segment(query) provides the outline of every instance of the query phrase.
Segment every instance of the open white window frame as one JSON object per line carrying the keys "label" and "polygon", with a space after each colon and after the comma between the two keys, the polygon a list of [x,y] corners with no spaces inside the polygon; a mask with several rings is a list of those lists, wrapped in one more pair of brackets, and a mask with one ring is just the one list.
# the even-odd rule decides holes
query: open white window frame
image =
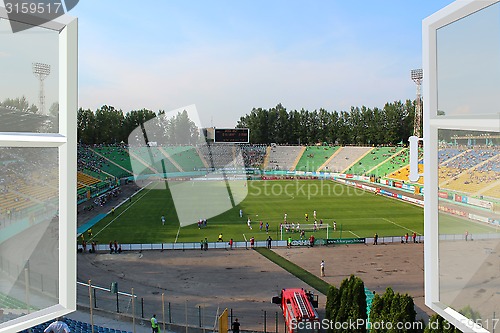
{"label": "open white window frame", "polygon": [[460,0],[453,3],[425,19],[422,26],[423,50],[423,66],[426,82],[423,88],[424,97],[424,157],[425,165],[424,176],[425,182],[424,211],[424,233],[425,237],[424,252],[425,280],[425,304],[445,319],[463,332],[476,332],[489,333],[489,331],[476,324],[472,325],[470,320],[452,308],[440,302],[439,283],[440,276],[439,265],[438,193],[438,129],[448,129],[486,131],[500,131],[500,118],[492,119],[494,115],[490,118],[474,118],[470,117],[461,119],[456,117],[437,116],[438,105],[437,58],[437,30],[447,25],[485,8],[500,1],[500,0]]}
{"label": "open white window frame", "polygon": [[[78,97],[77,74],[78,70],[77,55],[78,36],[77,19],[68,15],[64,15],[55,20],[45,23],[41,27],[59,32],[59,132],[52,134],[0,132],[0,147],[51,147],[58,148],[59,158],[58,172],[59,176],[59,259],[59,293],[58,304],[40,310],[0,324],[0,333],[9,332],[17,332],[69,313],[76,310],[76,198],[77,170],[76,166],[77,158],[77,119]],[[0,6],[0,18],[8,20],[6,9]]]}

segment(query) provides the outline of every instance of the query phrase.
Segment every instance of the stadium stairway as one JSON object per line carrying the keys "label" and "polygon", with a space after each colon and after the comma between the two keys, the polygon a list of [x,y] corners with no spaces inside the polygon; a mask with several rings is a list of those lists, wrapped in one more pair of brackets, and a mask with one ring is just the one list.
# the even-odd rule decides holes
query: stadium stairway
{"label": "stadium stairway", "polygon": [[[476,172],[478,168],[487,163],[488,163],[488,161],[494,159],[492,158],[488,159],[475,165],[471,168],[463,169],[462,168],[460,173],[459,173],[454,177],[446,180],[441,183],[440,182],[440,187],[452,189],[453,186],[449,187],[449,185],[454,182],[461,179],[462,177],[468,173],[472,172]],[[460,154],[456,156],[461,156],[464,154]],[[453,159],[447,161],[448,163]],[[448,187],[444,187],[447,186],[448,186]]]}
{"label": "stadium stairway", "polygon": [[164,147],[158,147],[159,151],[176,167],[179,171],[180,172],[184,172],[183,168],[162,148]]}
{"label": "stadium stairway", "polygon": [[389,160],[396,157],[397,155],[401,154],[402,151],[398,151],[392,155],[386,159],[385,159],[379,163],[379,164],[367,171],[368,175],[371,171],[372,172],[377,169]]}
{"label": "stadium stairway", "polygon": [[483,194],[488,193],[488,191],[494,188],[499,187],[500,189],[500,180],[497,180],[497,181],[490,184],[484,187],[480,190],[475,193],[472,194],[472,196],[479,196]]}
{"label": "stadium stairway", "polygon": [[266,152],[262,168],[264,170],[266,170],[269,164],[269,158],[271,151],[271,147],[269,146],[267,147],[266,148]]}
{"label": "stadium stairway", "polygon": [[463,156],[471,151],[470,149],[468,150],[466,150],[459,154],[449,159],[445,160],[441,163],[438,165],[445,165],[455,160],[456,159],[462,158],[462,156]]}
{"label": "stadium stairway", "polygon": [[373,148],[367,151],[361,156],[352,163],[346,168],[341,172],[344,173],[345,173],[359,161],[364,157],[370,153],[373,149]]}
{"label": "stadium stairway", "polygon": [[297,165],[299,162],[302,156],[306,150],[307,147],[305,146],[303,146],[301,150],[298,154],[292,166],[289,170],[290,171],[292,171],[296,169]]}
{"label": "stadium stairway", "polygon": [[157,170],[152,167],[152,166],[147,163],[141,158],[137,155],[129,151],[130,158],[131,157],[132,157],[137,161],[142,164],[148,169],[154,173],[152,174],[156,174],[157,172]]}
{"label": "stadium stairway", "polygon": [[317,170],[318,172],[324,169],[331,161],[332,160],[345,148],[343,147],[341,147],[324,162]]}
{"label": "stadium stairway", "polygon": [[205,167],[206,168],[208,169],[209,168],[209,164],[208,163],[204,157],[204,156],[198,147],[195,147],[196,151],[200,158],[202,162]]}

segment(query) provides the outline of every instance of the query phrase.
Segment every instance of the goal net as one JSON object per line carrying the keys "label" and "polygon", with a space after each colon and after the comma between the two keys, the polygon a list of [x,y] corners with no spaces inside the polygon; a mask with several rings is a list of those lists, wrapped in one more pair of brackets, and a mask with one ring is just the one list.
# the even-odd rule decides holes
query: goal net
{"label": "goal net", "polygon": [[289,237],[296,239],[302,237],[308,237],[312,234],[317,238],[323,238],[328,239],[329,235],[330,227],[328,223],[318,224],[320,223],[314,224],[290,223],[282,223],[280,229],[280,236],[281,240],[287,239]]}

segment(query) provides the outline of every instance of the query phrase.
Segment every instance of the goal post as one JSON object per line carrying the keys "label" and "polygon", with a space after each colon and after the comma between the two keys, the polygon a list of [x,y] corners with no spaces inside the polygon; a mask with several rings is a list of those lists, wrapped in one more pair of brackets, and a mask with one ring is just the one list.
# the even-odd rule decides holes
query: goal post
{"label": "goal post", "polygon": [[329,239],[329,232],[330,226],[328,223],[318,224],[313,224],[291,223],[283,223],[280,227],[280,240],[285,240],[289,237],[300,237],[303,230],[305,234],[308,238],[312,234],[317,238],[322,238]]}

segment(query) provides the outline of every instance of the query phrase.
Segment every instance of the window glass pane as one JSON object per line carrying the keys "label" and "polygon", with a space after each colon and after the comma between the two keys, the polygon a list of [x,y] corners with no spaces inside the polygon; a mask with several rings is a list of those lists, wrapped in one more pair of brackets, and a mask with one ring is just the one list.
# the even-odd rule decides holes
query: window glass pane
{"label": "window glass pane", "polygon": [[8,148],[2,147],[0,151],[0,323],[5,322],[35,311],[58,304],[58,276],[59,272],[58,243],[59,239],[58,218],[59,191],[58,186],[58,148]]}
{"label": "window glass pane", "polygon": [[500,304],[500,186],[500,133],[442,129],[438,131],[439,138],[438,163],[439,193],[439,245],[440,301],[465,315],[466,317],[475,319],[479,318],[485,323],[484,327],[491,330],[495,308],[498,316],[498,304]]}
{"label": "window glass pane", "polygon": [[0,132],[29,132],[52,133],[58,132],[59,94],[58,45],[59,35],[57,31],[36,27],[16,33],[12,33],[9,21],[0,18]]}
{"label": "window glass pane", "polygon": [[472,117],[498,115],[497,98],[500,86],[500,3],[497,3],[437,30],[437,94],[438,106],[437,115],[446,116]]}

